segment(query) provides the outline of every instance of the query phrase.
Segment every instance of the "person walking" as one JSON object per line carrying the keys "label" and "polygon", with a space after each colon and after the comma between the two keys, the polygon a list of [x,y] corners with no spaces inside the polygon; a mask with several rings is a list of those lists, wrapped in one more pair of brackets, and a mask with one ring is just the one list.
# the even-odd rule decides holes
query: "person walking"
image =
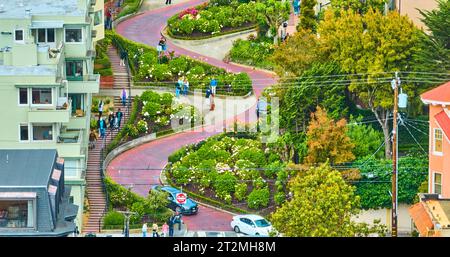
{"label": "person walking", "polygon": [[112,112],[111,111],[108,117],[108,122],[110,131],[111,130],[113,130],[113,124],[114,116]]}
{"label": "person walking", "polygon": [[214,78],[213,77],[210,83],[210,85],[212,93],[213,94],[215,95],[216,94],[217,80]]}
{"label": "person walking", "polygon": [[155,237],[159,237],[158,230],[159,229],[157,224],[155,222],[152,226],[152,230],[153,232],[152,236]]}
{"label": "person walking", "polygon": [[142,233],[143,237],[146,237],[147,235],[147,229],[148,231],[147,225],[148,224],[144,223],[142,229]]}
{"label": "person walking", "polygon": [[125,88],[123,88],[121,98],[122,102],[122,106],[125,107],[126,105],[127,96],[127,92],[126,92]]}
{"label": "person walking", "polygon": [[111,29],[112,17],[111,8],[108,8],[106,11],[105,17],[106,15],[105,24],[105,29]]}
{"label": "person walking", "polygon": [[124,49],[120,49],[120,66],[125,66],[125,58],[126,58],[128,54],[127,53]]}
{"label": "person walking", "polygon": [[162,233],[163,237],[167,237],[168,235],[169,227],[167,223],[168,222],[165,222],[162,227]]}
{"label": "person walking", "polygon": [[105,122],[103,118],[100,118],[100,134],[102,139],[106,138],[105,137],[105,134],[106,126]]}
{"label": "person walking", "polygon": [[169,229],[169,237],[173,237],[174,235],[174,215],[172,215],[169,219],[168,225]]}
{"label": "person walking", "polygon": [[117,110],[116,115],[118,119],[118,126],[120,129],[121,124],[122,116],[123,118],[123,113],[122,113],[120,108],[118,108],[118,112]]}
{"label": "person walking", "polygon": [[176,84],[176,91],[175,89],[176,98],[180,98],[180,94],[181,88],[183,84],[183,80],[181,79],[180,78]]}
{"label": "person walking", "polygon": [[114,114],[113,117],[114,115],[113,122],[113,129],[118,130],[119,128],[118,122],[118,118],[117,115]]}
{"label": "person walking", "polygon": [[103,109],[104,105],[103,100],[100,100],[98,107],[99,117],[100,118],[102,117]]}
{"label": "person walking", "polygon": [[294,15],[297,15],[295,16],[299,15],[300,9],[300,0],[294,0],[293,3],[294,11]]}
{"label": "person walking", "polygon": [[95,134],[95,130],[91,130],[89,136],[89,149],[94,149],[95,147],[95,142],[97,139],[98,138],[96,132]]}
{"label": "person walking", "polygon": [[211,93],[210,98],[209,96],[210,100],[210,111],[214,111],[215,108],[214,95],[215,97],[214,93]]}
{"label": "person walking", "polygon": [[185,76],[183,83],[183,93],[186,97],[187,96],[189,89],[189,83],[186,77]]}

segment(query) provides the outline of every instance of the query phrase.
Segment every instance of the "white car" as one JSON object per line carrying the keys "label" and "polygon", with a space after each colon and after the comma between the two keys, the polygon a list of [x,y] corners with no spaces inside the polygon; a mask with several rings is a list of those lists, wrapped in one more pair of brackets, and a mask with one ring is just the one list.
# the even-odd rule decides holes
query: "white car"
{"label": "white car", "polygon": [[258,215],[238,215],[233,217],[231,224],[232,229],[237,233],[243,233],[248,235],[265,236],[269,236],[269,232],[273,229],[271,223],[262,217]]}

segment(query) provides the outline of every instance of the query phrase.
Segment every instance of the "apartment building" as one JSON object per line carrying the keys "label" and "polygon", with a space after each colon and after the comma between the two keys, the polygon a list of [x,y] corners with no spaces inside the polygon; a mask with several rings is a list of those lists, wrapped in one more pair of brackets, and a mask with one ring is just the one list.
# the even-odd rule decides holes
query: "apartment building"
{"label": "apartment building", "polygon": [[88,139],[90,123],[90,110],[92,93],[99,93],[99,75],[93,74],[93,65],[95,54],[95,42],[104,37],[103,0],[0,0],[0,145],[0,149],[55,149],[65,161],[65,184],[71,185],[71,196],[74,204],[80,206],[76,220],[78,227],[81,228],[83,211],[85,176],[88,151]]}

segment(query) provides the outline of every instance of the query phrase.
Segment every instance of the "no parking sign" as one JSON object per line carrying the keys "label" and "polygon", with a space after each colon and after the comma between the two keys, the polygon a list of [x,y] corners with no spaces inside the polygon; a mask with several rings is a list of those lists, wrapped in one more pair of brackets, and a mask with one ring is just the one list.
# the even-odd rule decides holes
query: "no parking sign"
{"label": "no parking sign", "polygon": [[184,204],[186,202],[187,196],[185,193],[177,193],[176,195],[176,199],[179,204]]}

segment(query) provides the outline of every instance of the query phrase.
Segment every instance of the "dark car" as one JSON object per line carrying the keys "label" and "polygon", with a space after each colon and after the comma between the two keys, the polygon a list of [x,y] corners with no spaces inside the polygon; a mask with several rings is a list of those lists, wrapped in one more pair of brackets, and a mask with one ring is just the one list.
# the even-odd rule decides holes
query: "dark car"
{"label": "dark car", "polygon": [[196,214],[198,211],[198,204],[189,198],[187,198],[185,203],[183,204],[179,204],[176,200],[176,194],[181,192],[180,190],[169,186],[161,186],[157,185],[159,186],[154,186],[153,185],[152,190],[167,192],[169,194],[168,198],[169,202],[168,208],[169,208],[175,211],[180,212],[184,215],[189,215]]}

